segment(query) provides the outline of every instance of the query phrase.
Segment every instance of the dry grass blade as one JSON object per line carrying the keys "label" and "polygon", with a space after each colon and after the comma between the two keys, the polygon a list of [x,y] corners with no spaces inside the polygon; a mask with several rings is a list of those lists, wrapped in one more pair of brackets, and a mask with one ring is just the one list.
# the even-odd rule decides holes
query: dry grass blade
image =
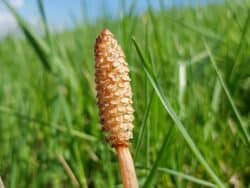
{"label": "dry grass blade", "polygon": [[67,162],[61,154],[60,156],[59,154],[58,159],[62,165],[68,175],[69,176],[71,180],[73,185],[78,188],[80,187],[80,185],[76,177],[70,167]]}
{"label": "dry grass blade", "polygon": [[2,180],[0,176],[0,188],[4,188],[4,185]]}

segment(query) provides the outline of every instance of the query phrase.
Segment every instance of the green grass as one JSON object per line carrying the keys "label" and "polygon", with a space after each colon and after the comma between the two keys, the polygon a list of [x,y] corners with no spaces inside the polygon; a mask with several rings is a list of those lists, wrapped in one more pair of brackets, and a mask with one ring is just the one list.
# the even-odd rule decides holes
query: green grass
{"label": "green grass", "polygon": [[[126,12],[123,8],[125,1],[121,1],[122,19],[110,20],[106,9],[101,19],[91,24],[83,9],[84,23],[71,19],[76,24],[73,30],[55,34],[50,32],[42,2],[38,0],[44,35],[40,35],[13,9],[9,7],[24,34],[24,38],[8,36],[0,40],[0,176],[6,187],[73,187],[78,184],[82,187],[121,187],[118,163],[113,149],[105,143],[99,120],[95,96],[93,48],[96,36],[104,28],[108,28],[113,32],[123,48],[130,68],[135,112],[135,128],[131,148],[134,159],[140,187],[228,187],[232,178],[236,178],[242,188],[250,186],[249,178],[250,174],[249,142],[250,126],[250,66],[249,62],[250,40],[249,27],[250,1],[226,1],[222,4],[190,7],[177,7],[167,10],[163,8],[156,12],[150,8],[141,17],[135,14],[135,2]],[[184,86],[179,79],[181,70],[185,69]]]}

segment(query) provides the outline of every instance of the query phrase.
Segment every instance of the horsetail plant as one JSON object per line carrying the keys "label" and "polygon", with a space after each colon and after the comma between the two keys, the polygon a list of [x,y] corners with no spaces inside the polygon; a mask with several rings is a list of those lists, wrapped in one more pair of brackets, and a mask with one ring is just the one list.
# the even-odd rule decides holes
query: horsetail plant
{"label": "horsetail plant", "polygon": [[96,70],[95,77],[97,96],[100,117],[102,128],[105,133],[106,139],[115,149],[118,157],[122,179],[123,185],[124,188],[137,188],[138,184],[133,161],[129,148],[129,141],[133,136],[132,132],[134,115],[133,117],[132,94],[130,83],[129,72],[128,66],[125,60],[125,56],[121,48],[111,32],[107,29],[104,29],[99,35],[96,40],[95,49],[95,66]]}

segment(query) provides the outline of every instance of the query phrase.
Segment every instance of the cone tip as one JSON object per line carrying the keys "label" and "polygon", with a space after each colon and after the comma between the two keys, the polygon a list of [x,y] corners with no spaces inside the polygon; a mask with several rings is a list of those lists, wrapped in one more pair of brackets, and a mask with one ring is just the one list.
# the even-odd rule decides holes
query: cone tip
{"label": "cone tip", "polygon": [[109,29],[106,28],[102,30],[101,34],[106,35],[112,35],[113,37],[113,35]]}

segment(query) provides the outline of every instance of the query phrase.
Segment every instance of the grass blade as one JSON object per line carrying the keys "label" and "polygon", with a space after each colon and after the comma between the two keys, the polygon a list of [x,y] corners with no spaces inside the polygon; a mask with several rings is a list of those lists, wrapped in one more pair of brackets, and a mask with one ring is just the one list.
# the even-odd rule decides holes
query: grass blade
{"label": "grass blade", "polygon": [[59,161],[62,165],[69,177],[71,181],[75,188],[76,187],[80,187],[79,183],[75,175],[70,166],[67,162],[63,156],[64,155],[58,155],[58,159]]}
{"label": "grass blade", "polygon": [[210,187],[216,187],[216,185],[210,182],[200,179],[197,178],[183,173],[181,172],[176,171],[172,169],[164,168],[160,168],[162,167],[158,168],[159,171],[167,173],[173,175],[177,176],[192,182],[205,186]]}
{"label": "grass blade", "polygon": [[78,178],[81,185],[81,187],[86,188],[88,187],[87,182],[86,176],[85,175],[84,164],[82,160],[80,151],[79,146],[77,143],[74,143],[73,147],[74,153],[75,158],[78,165],[76,171],[77,174],[78,172]]}
{"label": "grass blade", "polygon": [[135,155],[134,160],[136,161],[138,154],[139,151],[141,147],[142,143],[146,128],[148,116],[149,112],[151,108],[152,100],[153,102],[154,93],[153,91],[150,97],[150,99],[146,107],[146,110],[144,114],[142,123],[140,127],[141,127],[138,138],[138,142],[136,146],[135,153]]}
{"label": "grass blade", "polygon": [[234,59],[235,63],[232,69],[232,71],[230,75],[230,79],[237,70],[237,69],[239,65],[240,61],[238,61],[243,45],[245,41],[247,41],[245,36],[246,36],[247,33],[249,28],[250,18],[250,10],[249,8],[248,13],[246,20],[244,24],[243,30],[241,34],[240,41],[236,51],[236,54]]}
{"label": "grass blade", "polygon": [[174,19],[173,21],[172,19],[173,23],[176,23],[184,27],[201,35],[204,37],[212,39],[216,41],[218,41],[224,43],[225,41],[223,39],[222,35],[219,35],[214,32],[209,30],[206,28],[198,27],[189,23],[186,23],[179,20]]}
{"label": "grass blade", "polygon": [[[30,117],[26,115],[18,113],[19,112],[14,112],[10,109],[2,106],[0,106],[0,112],[15,116],[17,118],[24,119],[31,122],[36,123],[40,125],[50,125],[57,130],[61,132],[67,133],[69,132],[67,127],[65,125],[53,123],[47,122],[44,121],[36,118]],[[96,138],[92,136],[74,129],[71,129],[70,134],[73,136],[89,141],[96,141]]]}
{"label": "grass blade", "polygon": [[[160,172],[162,172],[175,176],[177,176],[184,179],[189,181],[192,182],[202,185],[202,186],[211,187],[215,188],[216,186],[216,185],[212,183],[195,177],[181,172],[179,172],[175,170],[168,168],[163,167],[159,167],[156,169]],[[142,166],[136,166],[137,168],[144,169],[148,169],[150,168],[146,168]]]}
{"label": "grass blade", "polygon": [[235,105],[231,95],[227,87],[225,82],[224,81],[221,73],[220,72],[219,68],[218,68],[214,59],[212,55],[211,51],[206,42],[204,42],[206,49],[209,55],[210,60],[215,71],[222,87],[226,95],[233,110],[237,119],[239,122],[239,127],[238,127],[244,137],[246,143],[250,146],[250,137],[247,131],[246,126],[245,124],[244,126],[244,121],[243,121],[241,116],[236,106]]}
{"label": "grass blade", "polygon": [[38,56],[40,58],[41,62],[46,70],[51,71],[51,67],[49,61],[48,55],[49,53],[49,49],[45,42],[43,41],[39,38],[36,35],[28,26],[28,25],[25,21],[17,12],[6,0],[2,0],[2,1],[10,11],[15,18],[19,26],[23,32],[25,36],[30,43],[34,50]]}
{"label": "grass blade", "polygon": [[37,0],[38,7],[42,20],[45,32],[45,35],[48,42],[51,47],[52,47],[52,43],[51,36],[49,30],[48,22],[47,19],[44,8],[43,1],[44,0]]}
{"label": "grass blade", "polygon": [[146,180],[143,186],[143,188],[146,188],[153,187],[154,181],[157,171],[157,169],[162,159],[164,153],[166,149],[169,144],[173,134],[172,135],[173,127],[174,126],[170,127],[170,131],[169,129],[168,132],[164,139],[163,143],[154,163]]}
{"label": "grass blade", "polygon": [[160,88],[154,75],[149,72],[151,72],[147,67],[148,61],[142,51],[141,48],[134,38],[133,37],[133,41],[138,54],[141,60],[142,65],[145,72],[150,82],[154,89],[162,104],[174,122],[184,138],[186,142],[194,154],[197,159],[204,167],[207,172],[216,183],[219,187],[225,187],[221,180],[219,179],[215,173],[208,164],[197,147],[182,123],[177,116],[172,107],[164,95],[160,90]]}

